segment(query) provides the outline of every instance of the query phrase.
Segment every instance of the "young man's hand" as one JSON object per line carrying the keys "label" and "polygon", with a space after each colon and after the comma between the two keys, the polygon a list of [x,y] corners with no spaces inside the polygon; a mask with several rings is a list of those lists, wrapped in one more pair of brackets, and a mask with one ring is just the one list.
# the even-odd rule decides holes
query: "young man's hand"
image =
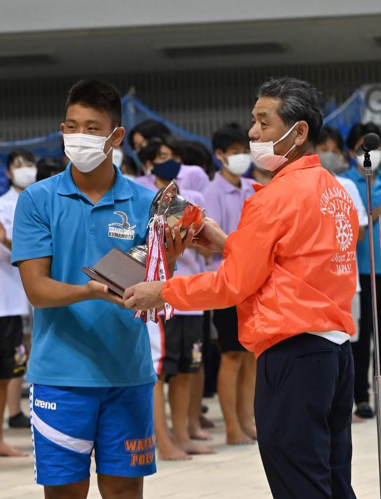
{"label": "young man's hand", "polygon": [[203,229],[199,232],[192,242],[193,245],[200,246],[212,252],[222,253],[226,240],[228,236],[219,226],[215,221],[207,217],[206,217],[204,221],[204,225]]}
{"label": "young man's hand", "polygon": [[94,280],[90,280],[86,285],[88,297],[89,300],[101,300],[113,303],[117,305],[124,306],[124,300],[116,294],[112,292],[108,289],[107,285],[100,283]]}

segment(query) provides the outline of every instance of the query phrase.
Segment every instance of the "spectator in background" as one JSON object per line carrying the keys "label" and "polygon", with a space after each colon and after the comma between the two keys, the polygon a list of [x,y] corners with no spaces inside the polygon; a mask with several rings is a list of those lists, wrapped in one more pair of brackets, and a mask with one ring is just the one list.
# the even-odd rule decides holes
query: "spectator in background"
{"label": "spectator in background", "polygon": [[213,180],[216,170],[216,166],[213,160],[213,156],[207,147],[201,143],[196,141],[181,141],[183,164],[186,165],[196,165],[202,167],[207,174],[210,180]]}
{"label": "spectator in background", "polygon": [[25,456],[22,452],[10,446],[3,441],[1,432],[6,399],[8,404],[9,420],[9,426],[13,428],[28,428],[30,424],[29,418],[21,411],[21,399],[22,377],[25,372],[27,356],[23,340],[22,316],[28,314],[29,310],[28,301],[22,286],[18,270],[11,266],[12,234],[14,215],[19,193],[36,180],[36,168],[34,156],[30,151],[23,149],[18,149],[11,152],[7,158],[7,176],[11,184],[10,188],[0,199],[0,342],[1,346],[0,353],[0,455],[11,456]]}
{"label": "spectator in background", "polygon": [[66,167],[64,161],[58,158],[52,157],[45,158],[41,158],[37,163],[37,170],[36,181],[40,181],[53,176],[64,171]]}
{"label": "spectator in background", "polygon": [[[201,193],[205,190],[209,183],[209,178],[200,166],[184,166],[182,163],[182,150],[181,143],[176,139],[171,136],[167,135],[154,138],[140,151],[139,156],[143,163],[143,167],[148,173],[144,176],[135,179],[138,183],[152,189],[154,187],[160,188],[166,185],[173,179],[176,178],[180,191],[183,189],[193,190]],[[155,154],[159,146],[159,151],[158,156],[159,162],[152,159],[152,154]]]}
{"label": "spectator in background", "polygon": [[[186,459],[189,454],[207,454],[212,452],[206,445],[193,442],[191,438],[206,439],[208,435],[201,431],[199,420],[203,390],[202,354],[203,334],[203,312],[197,311],[184,313],[175,310],[173,318],[164,324],[164,356],[160,365],[158,374],[160,381],[169,381],[169,398],[173,428],[173,444],[170,438],[165,417],[163,383],[158,383],[155,388],[155,432],[157,437],[160,459],[177,460]],[[182,152],[179,141],[169,136],[153,139],[140,152],[145,165],[152,171],[151,175],[136,179],[136,181],[156,191],[169,185],[173,179],[177,179],[181,170]],[[174,276],[186,276],[205,271],[204,257],[195,249],[189,248],[177,260],[178,268],[175,272]],[[205,204],[202,194],[182,187],[180,178],[179,185],[180,194],[189,201],[201,206]],[[156,343],[151,334],[155,334],[155,328],[149,327],[151,343]],[[191,427],[192,434],[188,433]]]}
{"label": "spectator in background", "polygon": [[[369,403],[369,383],[368,378],[370,359],[370,342],[373,329],[371,295],[370,258],[369,232],[366,228],[365,236],[357,245],[357,253],[361,290],[361,307],[360,332],[358,341],[352,344],[355,364],[355,375],[354,398],[356,406],[355,415],[361,418],[371,418],[375,415]],[[363,167],[363,156],[356,156],[355,151],[362,143],[364,136],[371,132],[381,136],[380,129],[373,123],[357,123],[352,127],[347,138],[347,144],[351,160],[351,168],[343,176],[353,181],[357,187],[364,205],[367,206],[366,182]],[[370,152],[373,172],[371,179],[375,262],[377,292],[380,297],[381,291],[380,233],[378,217],[381,212],[381,174],[379,168],[381,161],[381,150]],[[381,302],[379,299],[378,304],[379,321],[381,318]]]}
{"label": "spectator in background", "polygon": [[169,128],[161,122],[155,120],[149,119],[140,123],[130,130],[128,137],[128,142],[131,148],[137,153],[144,147],[147,145],[148,141],[155,137],[163,135],[171,135]]}
{"label": "spectator in background", "polygon": [[[218,332],[218,338],[221,354],[221,362],[218,378],[218,394],[226,426],[226,442],[231,445],[251,444],[256,436],[254,421],[254,400],[256,364],[253,354],[248,352],[240,343],[238,339],[238,322],[236,306],[214,311],[214,323]],[[251,161],[251,157],[249,153],[249,140],[247,134],[239,125],[232,123],[224,126],[215,132],[212,139],[214,153],[221,164],[221,171],[216,173],[214,180],[210,183],[204,194],[207,216],[215,220],[222,229],[228,234],[237,229],[245,199],[254,194],[251,179],[241,177],[249,168]],[[210,261],[210,270],[216,271],[222,260],[221,255],[213,254]]]}

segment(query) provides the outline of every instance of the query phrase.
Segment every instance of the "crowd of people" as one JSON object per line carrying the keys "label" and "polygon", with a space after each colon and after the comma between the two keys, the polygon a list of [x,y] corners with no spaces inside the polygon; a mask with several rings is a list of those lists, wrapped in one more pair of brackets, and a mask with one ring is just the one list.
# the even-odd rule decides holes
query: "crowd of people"
{"label": "crowd of people", "polygon": [[[10,187],[0,200],[0,456],[20,456],[24,454],[2,439],[3,417],[7,405],[10,428],[29,427],[29,415],[21,412],[20,397],[31,345],[41,354],[47,346],[41,336],[48,320],[53,321],[62,341],[69,341],[69,331],[59,322],[68,320],[65,314],[54,313],[54,306],[76,307],[79,315],[75,319],[87,333],[92,328],[94,309],[80,309],[82,300],[96,299],[101,289],[91,289],[87,298],[70,299],[63,288],[56,302],[41,297],[49,289],[41,282],[41,296],[29,290],[28,281],[36,282],[51,267],[57,281],[79,284],[58,262],[57,244],[68,244],[66,259],[72,256],[81,268],[78,252],[84,250],[77,241],[60,232],[60,224],[75,224],[75,212],[85,226],[81,236],[95,241],[103,219],[99,208],[95,219],[98,199],[93,188],[77,190],[70,178],[70,159],[76,164],[75,147],[66,137],[71,134],[93,134],[83,129],[80,114],[73,113],[62,126],[66,154],[61,158],[37,158],[28,150],[16,149],[8,155],[6,172]],[[254,414],[255,381],[257,368],[255,356],[243,347],[238,338],[238,319],[236,306],[209,311],[175,311],[172,320],[147,324],[156,374],[147,370],[146,380],[154,382],[155,374],[159,380],[154,387],[154,429],[160,458],[166,460],[187,460],[194,454],[211,454],[209,428],[215,424],[204,415],[203,396],[217,392],[226,428],[226,444],[231,445],[255,444],[257,433]],[[163,122],[148,120],[135,126],[124,139],[122,135],[110,146],[112,161],[117,172],[116,186],[122,177],[127,178],[132,194],[125,196],[113,187],[114,200],[145,197],[127,216],[143,242],[149,206],[155,192],[176,179],[181,197],[204,208],[207,216],[216,221],[227,235],[237,229],[245,201],[256,193],[252,185],[268,185],[274,174],[257,164],[250,153],[248,131],[235,123],[226,124],[215,131],[212,138],[213,154],[202,144],[177,140]],[[381,136],[381,130],[373,123],[355,123],[345,141],[338,130],[327,126],[321,129],[314,148],[322,164],[343,186],[352,198],[358,214],[360,228],[357,246],[358,283],[352,306],[352,314],[358,331],[351,339],[355,365],[355,402],[353,421],[359,422],[374,417],[368,376],[371,356],[372,318],[368,225],[365,177],[361,159],[355,153],[367,133],[374,132]],[[178,258],[174,276],[189,276],[219,269],[222,256],[192,244]],[[378,216],[381,212],[381,151],[372,151],[372,188],[377,285],[381,294],[381,260]],[[16,234],[17,242],[13,262],[22,262],[23,287],[18,268],[12,266],[12,231],[17,203],[21,192],[33,184],[37,184],[29,196],[24,195],[16,210],[25,217]],[[70,93],[66,111],[89,106],[114,118],[113,111],[80,97],[81,87],[77,86]],[[53,202],[43,193],[53,177],[60,178],[58,194],[65,206],[65,220],[56,217]],[[72,378],[61,382],[57,369],[50,366],[45,376],[42,366],[33,376],[34,390],[57,374],[58,386],[81,386]],[[124,386],[100,368],[103,376],[84,370],[77,375],[91,378],[90,386]],[[101,330],[94,346],[86,345],[92,355],[114,355],[111,351],[96,349],[103,344]],[[31,343],[30,320],[34,306],[38,313],[36,317],[38,333]],[[172,429],[168,428],[165,406],[164,386],[168,382],[168,396]],[[45,262],[45,271],[27,268],[25,260]],[[130,324],[131,318],[124,309],[116,327]],[[78,193],[81,200],[76,212],[70,204]],[[21,243],[22,231],[30,241],[28,248]],[[142,195],[141,186],[152,190],[152,195]],[[47,396],[41,393],[32,400],[45,400]],[[125,154],[126,141],[134,153]],[[118,126],[117,120],[112,122],[113,134]],[[56,485],[46,478],[43,485]],[[109,327],[106,318],[99,327]],[[58,403],[59,397],[56,393],[52,399]],[[111,470],[105,464],[103,474]],[[50,348],[57,349],[50,338]],[[70,362],[82,361],[80,356]],[[87,441],[91,437],[77,436]],[[133,353],[126,351],[128,360]],[[149,431],[144,438],[152,437]],[[84,476],[78,472],[78,480]],[[89,120],[96,123],[96,117]]]}

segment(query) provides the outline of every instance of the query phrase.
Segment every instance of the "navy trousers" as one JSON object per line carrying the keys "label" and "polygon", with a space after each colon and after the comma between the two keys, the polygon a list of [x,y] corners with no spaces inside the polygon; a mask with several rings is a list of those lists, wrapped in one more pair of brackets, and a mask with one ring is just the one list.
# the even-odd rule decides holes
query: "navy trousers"
{"label": "navy trousers", "polygon": [[351,485],[351,460],[352,456],[351,419],[353,400],[354,373],[352,349],[349,340],[342,345],[338,345],[318,336],[307,334],[303,334],[280,342],[259,355],[255,404],[255,411],[259,449],[266,474],[274,499],[356,499]]}

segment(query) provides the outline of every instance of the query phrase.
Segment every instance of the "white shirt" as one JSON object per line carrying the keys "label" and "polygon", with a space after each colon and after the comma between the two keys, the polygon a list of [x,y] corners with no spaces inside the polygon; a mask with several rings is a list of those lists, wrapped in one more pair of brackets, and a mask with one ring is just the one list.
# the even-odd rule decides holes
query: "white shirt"
{"label": "white shirt", "polygon": [[[7,247],[0,243],[0,317],[21,315],[25,315],[29,313],[28,301],[21,282],[18,268],[11,265],[11,252]],[[19,194],[13,186],[2,196],[0,196],[0,222],[4,225],[8,239],[12,239],[13,222],[15,210]]]}

